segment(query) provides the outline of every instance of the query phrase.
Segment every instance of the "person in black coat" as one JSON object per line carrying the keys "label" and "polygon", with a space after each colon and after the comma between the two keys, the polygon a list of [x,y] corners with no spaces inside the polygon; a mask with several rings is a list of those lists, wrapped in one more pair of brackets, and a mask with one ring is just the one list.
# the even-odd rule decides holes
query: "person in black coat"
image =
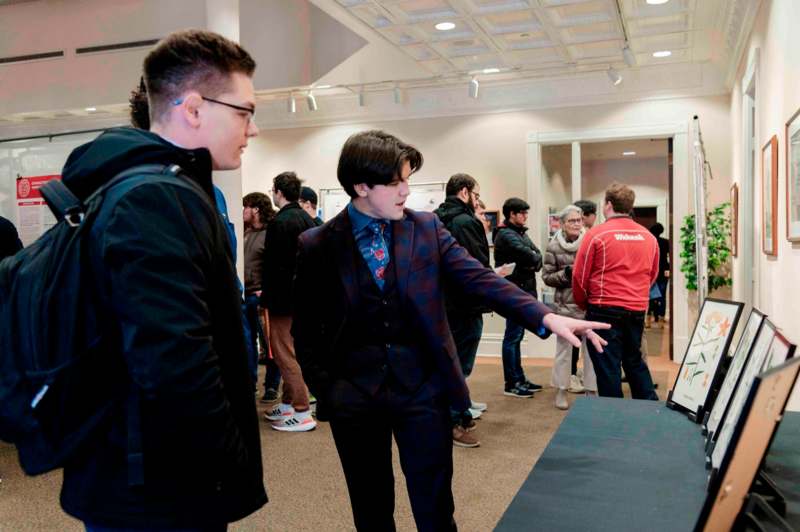
{"label": "person in black coat", "polygon": [[656,324],[659,324],[659,317],[663,321],[665,317],[667,289],[670,275],[670,241],[660,236],[664,233],[664,228],[662,224],[656,223],[650,229],[651,234],[656,238],[659,250],[659,269],[656,284],[658,287],[659,297],[651,299],[649,307],[648,318],[646,322],[646,326],[650,326],[650,315],[652,315]]}
{"label": "person in black coat", "polygon": [[23,248],[22,242],[20,240],[16,229],[12,222],[0,215],[0,261],[4,258],[15,254]]}
{"label": "person in black coat", "polygon": [[262,277],[262,307],[266,308],[269,314],[271,351],[283,379],[283,390],[281,402],[264,415],[267,420],[273,422],[272,427],[280,431],[302,432],[314,429],[317,425],[311,414],[308,391],[295,355],[294,342],[291,334],[293,302],[292,298],[298,240],[301,233],[316,226],[313,220],[299,205],[301,182],[294,172],[284,172],[273,179],[273,192],[274,202],[280,209],[268,225],[265,239],[264,262]]}
{"label": "person in black coat", "polygon": [[[227,235],[215,207],[211,171],[234,169],[241,165],[241,149],[258,131],[251,118],[256,103],[251,79],[255,65],[249,54],[233,42],[206,31],[190,30],[169,35],[145,58],[144,73],[154,116],[149,129],[113,128],[72,152],[62,172],[64,184],[82,200],[123,170],[144,164],[179,165],[188,187],[163,182],[141,183],[120,198],[102,231],[92,239],[90,253],[98,259],[99,271],[93,271],[107,290],[103,315],[108,321],[108,356],[124,357],[128,375],[120,376],[120,399],[113,402],[107,421],[87,442],[87,449],[64,468],[61,504],[67,513],[83,521],[87,530],[144,529],[226,530],[227,524],[251,514],[267,502],[263,481],[259,427],[243,335],[237,277]],[[130,420],[138,417],[142,439],[141,460],[130,460],[127,436]],[[124,397],[130,393],[138,400],[138,416]],[[206,98],[239,106],[234,110]],[[201,66],[185,58],[204,58]]]}
{"label": "person in black coat", "polygon": [[[542,254],[526,234],[527,229],[525,225],[528,216],[529,204],[520,198],[509,198],[503,205],[504,223],[495,229],[493,240],[495,247],[495,266],[514,264],[514,271],[506,278],[536,298],[537,292],[535,273],[542,269]],[[505,384],[504,394],[513,397],[529,398],[543,387],[528,381],[521,365],[521,353],[520,346],[526,330],[522,325],[507,319],[502,348],[502,355]]]}
{"label": "person in black coat", "polygon": [[[455,174],[449,180],[446,186],[446,199],[434,212],[445,227],[462,247],[485,267],[490,268],[488,241],[482,223],[475,215],[474,205],[480,196],[480,186],[472,176],[465,174]],[[465,378],[469,377],[473,368],[483,328],[483,313],[489,310],[459,289],[445,284],[445,299],[448,323],[454,340],[462,372]],[[452,412],[453,434],[453,444],[463,447],[477,447],[479,442],[476,436],[466,430],[474,425],[473,417],[479,417],[486,408],[487,404],[473,401],[470,408],[467,412]]]}

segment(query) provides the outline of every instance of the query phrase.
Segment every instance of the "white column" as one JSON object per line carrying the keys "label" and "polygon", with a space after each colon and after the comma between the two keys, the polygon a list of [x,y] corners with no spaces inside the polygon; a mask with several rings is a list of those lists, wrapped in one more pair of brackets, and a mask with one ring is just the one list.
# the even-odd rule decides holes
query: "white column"
{"label": "white column", "polygon": [[[237,241],[237,248],[236,267],[240,279],[244,280],[243,235],[243,217],[242,200],[243,194],[241,169],[227,171],[218,171],[213,173],[213,182],[223,193],[227,204],[230,220],[234,223]],[[220,34],[234,41],[239,42],[239,0],[206,0],[206,29]]]}
{"label": "white column", "polygon": [[[673,235],[671,257],[680,257],[681,246],[679,236],[679,229],[685,217],[689,212],[689,206],[693,203],[689,184],[690,180],[689,135],[686,131],[674,134],[673,151],[673,222],[675,230]],[[678,363],[682,361],[689,339],[689,294],[686,288],[686,280],[684,275],[678,267],[679,261],[673,259],[672,263],[674,267],[670,270],[673,293],[672,317],[673,351],[674,361]]]}
{"label": "white column", "polygon": [[582,183],[581,160],[581,143],[575,140],[572,144],[571,154],[572,158],[571,167],[571,199],[573,203],[582,198]]}

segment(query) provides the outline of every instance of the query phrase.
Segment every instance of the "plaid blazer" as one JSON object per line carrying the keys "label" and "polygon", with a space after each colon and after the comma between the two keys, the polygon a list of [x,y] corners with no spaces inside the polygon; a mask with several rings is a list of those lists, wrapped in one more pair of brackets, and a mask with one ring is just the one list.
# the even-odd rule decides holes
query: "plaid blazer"
{"label": "plaid blazer", "polygon": [[[514,320],[544,338],[550,335],[542,326],[542,318],[552,311],[530,295],[485,267],[460,246],[434,214],[406,209],[402,220],[392,222],[393,238],[392,258],[396,269],[398,292],[419,334],[418,339],[429,355],[435,358],[435,364],[453,408],[462,411],[469,407],[470,399],[446,316],[443,292],[444,280],[448,280],[448,287],[458,287],[504,317]],[[360,304],[356,274],[357,251],[348,214],[345,208],[340,214],[322,226],[306,231],[300,235],[294,288],[293,335],[297,357],[307,383],[318,400],[317,414],[324,420],[327,415],[328,392],[336,374],[336,358],[339,336],[348,317],[348,310]]]}

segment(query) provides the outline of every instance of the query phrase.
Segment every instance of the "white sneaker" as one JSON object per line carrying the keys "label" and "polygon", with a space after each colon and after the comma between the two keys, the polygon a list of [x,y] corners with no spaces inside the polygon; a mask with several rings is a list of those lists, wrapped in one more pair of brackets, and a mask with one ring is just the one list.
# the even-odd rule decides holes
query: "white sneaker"
{"label": "white sneaker", "polygon": [[469,408],[469,411],[472,417],[472,419],[478,419],[482,416],[482,411],[473,408]]}
{"label": "white sneaker", "polygon": [[577,375],[570,375],[570,384],[568,390],[569,392],[578,394],[584,392],[585,390],[584,386],[581,383]]}
{"label": "white sneaker", "polygon": [[310,431],[316,428],[317,424],[310,411],[296,412],[288,418],[280,422],[273,423],[272,428],[279,431],[292,432],[303,432]]}
{"label": "white sneaker", "polygon": [[569,404],[567,398],[567,391],[563,389],[557,389],[554,403],[556,408],[563,410],[569,410]]}
{"label": "white sneaker", "polygon": [[287,419],[295,414],[295,410],[290,404],[280,403],[271,410],[265,412],[264,416],[266,420],[271,421],[279,421]]}
{"label": "white sneaker", "polygon": [[476,410],[482,412],[486,411],[488,407],[489,406],[485,403],[473,401],[471,403],[471,410]]}

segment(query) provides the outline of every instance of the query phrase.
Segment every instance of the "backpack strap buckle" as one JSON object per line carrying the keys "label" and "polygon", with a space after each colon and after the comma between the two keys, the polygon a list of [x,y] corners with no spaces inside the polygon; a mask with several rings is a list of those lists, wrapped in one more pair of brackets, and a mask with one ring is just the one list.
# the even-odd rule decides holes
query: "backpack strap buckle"
{"label": "backpack strap buckle", "polygon": [[63,219],[69,226],[74,228],[80,226],[83,221],[85,217],[85,212],[81,209],[70,209],[64,213]]}

